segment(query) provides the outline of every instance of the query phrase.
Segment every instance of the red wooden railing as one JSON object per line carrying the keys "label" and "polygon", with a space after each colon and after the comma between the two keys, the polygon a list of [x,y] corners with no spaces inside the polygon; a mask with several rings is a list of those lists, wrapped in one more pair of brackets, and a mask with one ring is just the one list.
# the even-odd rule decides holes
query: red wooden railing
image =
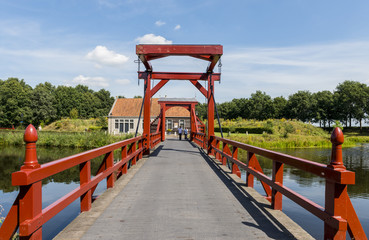
{"label": "red wooden railing", "polygon": [[150,149],[152,149],[158,144],[161,142],[161,132],[157,132],[155,133],[151,133],[150,136]]}
{"label": "red wooden railing", "polygon": [[[145,148],[143,145],[144,136],[129,139],[64,158],[55,161],[40,165],[37,160],[36,149],[36,143],[38,138],[36,129],[30,124],[25,131],[24,139],[26,143],[26,151],[24,164],[19,171],[12,174],[12,184],[15,186],[20,186],[20,191],[4,221],[0,229],[0,239],[10,239],[15,233],[19,226],[19,233],[20,237],[32,239],[42,239],[42,225],[48,221],[58,213],[78,198],[80,198],[80,206],[81,212],[90,210],[92,201],[92,195],[99,182],[106,178],[107,180],[107,189],[114,186],[115,179],[128,172],[128,164],[135,165],[137,160],[141,159]],[[79,164],[80,172],[80,186],[42,210],[42,180]],[[105,156],[95,176],[91,176],[91,160],[100,156]],[[121,157],[118,162],[114,163],[114,151],[119,149]]]}
{"label": "red wooden railing", "polygon": [[[357,216],[347,192],[347,184],[355,184],[355,173],[347,170],[343,164],[342,157],[342,146],[344,139],[342,131],[337,127],[333,132],[331,137],[332,147],[332,152],[331,161],[329,165],[322,164],[276,152],[264,149],[227,139],[214,136],[210,136],[209,142],[210,148],[206,148],[206,134],[193,132],[193,141],[204,149],[208,149],[208,154],[214,155],[223,165],[229,164],[233,173],[241,177],[240,169],[246,170],[246,184],[249,188],[254,186],[254,177],[260,180],[266,194],[266,199],[271,202],[272,209],[282,210],[282,195],[286,196],[299,205],[319,218],[324,221],[324,239],[346,239],[346,233],[348,232],[352,239],[367,239],[365,233]],[[283,168],[284,164],[318,175],[326,180],[325,201],[325,207],[321,206],[296,192],[283,185]],[[256,154],[273,160],[272,178],[265,175],[258,161]],[[247,159],[246,163],[242,162],[238,159],[238,149],[242,149],[247,151]],[[220,147],[222,142],[222,150]]]}

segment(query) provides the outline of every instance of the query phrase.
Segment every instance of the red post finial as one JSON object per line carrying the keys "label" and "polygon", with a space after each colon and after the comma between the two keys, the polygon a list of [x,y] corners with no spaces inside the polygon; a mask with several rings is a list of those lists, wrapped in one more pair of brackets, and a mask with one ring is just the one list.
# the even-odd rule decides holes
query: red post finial
{"label": "red post finial", "polygon": [[331,161],[329,165],[331,167],[335,169],[346,169],[344,165],[343,166],[342,153],[342,145],[344,142],[344,136],[342,130],[338,127],[336,127],[333,131],[331,135],[332,150],[331,157]]}
{"label": "red post finial", "polygon": [[38,139],[38,136],[36,128],[31,124],[26,128],[24,135],[24,140],[26,144],[25,160],[23,165],[20,169],[32,169],[39,168],[40,164],[38,163],[36,149],[36,143]]}

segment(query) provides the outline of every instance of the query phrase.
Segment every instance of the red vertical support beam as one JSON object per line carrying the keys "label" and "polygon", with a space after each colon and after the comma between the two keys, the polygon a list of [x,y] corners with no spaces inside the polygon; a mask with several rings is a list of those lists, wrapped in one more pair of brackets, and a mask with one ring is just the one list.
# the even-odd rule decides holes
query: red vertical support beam
{"label": "red vertical support beam", "polygon": [[[20,186],[19,213],[19,224],[29,219],[33,219],[42,214],[42,181],[37,182],[26,186]],[[38,138],[37,132],[34,126],[30,124],[25,130],[24,139],[26,143],[25,160],[24,164],[21,168],[21,170],[32,169],[36,169],[41,167],[37,160],[36,145]],[[23,234],[22,227],[19,228],[20,239],[42,239],[42,227],[40,224],[38,229],[29,235]]]}
{"label": "red vertical support beam", "polygon": [[144,108],[144,114],[143,123],[144,125],[143,134],[145,138],[144,142],[145,152],[144,150],[144,155],[149,155],[150,153],[150,115],[151,91],[151,73],[148,73],[146,76],[144,86],[145,84],[145,89]]}
{"label": "red vertical support beam", "polygon": [[190,134],[190,141],[193,141],[194,139],[193,133],[195,130],[195,126],[196,122],[195,124],[196,119],[195,110],[195,105],[193,104],[191,104],[190,113],[190,120],[191,122],[190,127],[191,125]]}
{"label": "red vertical support beam", "polygon": [[[237,175],[240,179],[241,177],[241,172],[238,166],[239,165],[233,164],[232,171],[232,173]],[[232,154],[232,158],[237,159],[238,155],[238,148],[234,146],[233,145]]]}
{"label": "red vertical support beam", "polygon": [[[249,168],[254,168],[255,170],[255,165],[256,165],[255,161],[257,161],[255,153],[247,152],[247,164]],[[254,177],[251,173],[247,172],[246,175],[246,186],[249,187],[254,187]]]}
{"label": "red vertical support beam", "polygon": [[[91,180],[91,162],[89,161],[85,162],[80,164],[80,186],[82,186],[85,184],[89,183]],[[87,192],[80,197],[80,208],[81,212],[88,211],[91,209],[92,197],[92,193],[90,188]]]}
{"label": "red vertical support beam", "polygon": [[166,110],[166,106],[164,103],[164,107],[162,104],[161,107],[161,120],[162,118],[161,123],[162,124],[161,127],[162,127],[161,130],[161,140],[162,142],[165,141],[166,124],[166,119],[165,114]]}
{"label": "red vertical support beam", "polygon": [[[325,211],[332,216],[339,216],[343,219],[347,219],[347,185],[336,183],[328,180],[326,181],[325,202]],[[331,138],[332,146],[331,163],[327,166],[336,170],[341,171],[347,170],[343,164],[342,155],[342,145],[344,141],[344,137],[342,132],[340,128],[335,128],[332,133]],[[348,222],[344,222],[334,227],[326,222],[324,224],[324,239],[346,239],[347,223]]]}
{"label": "red vertical support beam", "polygon": [[138,156],[138,160],[141,159],[142,159],[143,154],[142,150],[143,146],[143,140],[142,139],[138,141],[138,148],[140,151],[140,152]]}
{"label": "red vertical support beam", "polygon": [[[133,143],[132,144],[132,152],[133,154],[136,150],[137,145],[136,147],[137,143],[135,142]],[[132,166],[135,165],[136,165],[137,157],[136,155],[134,158],[133,156],[132,162]]]}
{"label": "red vertical support beam", "polygon": [[[127,156],[127,146],[123,146],[121,152],[121,156],[122,162]],[[128,162],[124,164],[123,165],[122,170],[122,174],[126,174],[128,171]]]}
{"label": "red vertical support beam", "polygon": [[214,95],[213,97],[214,91],[214,81],[212,78],[212,74],[209,74],[208,79],[208,93],[207,97],[208,101],[208,115],[207,113],[208,119],[208,140],[209,138],[208,147],[208,154],[210,154],[214,155],[214,152],[211,147],[211,143],[210,141],[212,140],[211,136],[214,136]]}
{"label": "red vertical support beam", "polygon": [[[114,165],[114,153],[113,151],[106,154],[109,155],[106,158],[106,169],[109,169],[113,167]],[[107,188],[113,188],[114,186],[115,177],[115,173],[114,172],[109,175],[108,174],[107,181]]]}
{"label": "red vertical support beam", "polygon": [[[283,163],[277,162],[278,161],[273,161],[273,163],[272,178],[273,182],[283,185]],[[276,210],[282,210],[282,194],[273,188],[272,189],[272,208]]]}

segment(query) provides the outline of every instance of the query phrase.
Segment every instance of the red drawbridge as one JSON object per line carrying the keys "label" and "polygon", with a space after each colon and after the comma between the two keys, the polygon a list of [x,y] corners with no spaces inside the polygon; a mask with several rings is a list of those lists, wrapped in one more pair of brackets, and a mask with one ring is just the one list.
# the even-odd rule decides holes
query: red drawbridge
{"label": "red drawbridge", "polygon": [[[355,172],[346,170],[342,160],[342,146],[344,139],[342,131],[337,127],[331,135],[332,149],[331,162],[327,165],[252,146],[220,137],[214,135],[214,82],[220,80],[220,73],[213,73],[213,70],[223,53],[223,47],[219,45],[137,45],[136,53],[147,70],[138,72],[138,77],[144,80],[143,118],[144,130],[143,135],[40,165],[37,160],[36,145],[38,138],[36,129],[31,125],[27,127],[24,137],[26,145],[25,161],[20,170],[12,174],[12,185],[19,186],[20,191],[5,219],[0,229],[0,239],[11,239],[18,229],[21,239],[42,239],[42,226],[48,221],[78,198],[80,199],[80,212],[89,211],[92,206],[94,192],[98,183],[107,178],[107,188],[114,187],[115,181],[129,172],[129,166],[134,165],[145,155],[150,155],[150,150],[165,139],[165,111],[171,107],[178,106],[184,107],[190,111],[191,117],[191,140],[201,149],[205,149],[209,157],[220,164],[230,166],[232,172],[240,177],[240,168],[246,172],[246,183],[247,187],[253,187],[255,177],[261,182],[265,192],[265,197],[270,203],[272,209],[282,210],[282,196],[287,197],[323,221],[324,225],[324,239],[346,239],[347,231],[352,239],[367,239],[347,192],[347,185],[355,183]],[[199,120],[195,113],[195,101],[181,101],[177,102],[161,101],[161,113],[156,120],[158,125],[155,130],[151,132],[150,113],[150,106],[151,98],[170,80],[190,81],[206,98],[208,106],[207,115],[207,127]],[[325,205],[321,206],[287,187],[283,183],[283,168],[285,164],[321,177],[326,182],[325,199]],[[80,173],[80,186],[70,192],[45,208],[42,208],[42,180],[73,167],[79,165]],[[209,62],[207,69],[202,73],[172,72],[155,72],[151,64],[152,60],[170,56],[188,56],[204,60]],[[272,177],[265,175],[257,159],[257,155],[263,156],[271,160],[273,164]],[[91,160],[100,156],[104,157],[98,170],[94,176],[91,172]],[[238,149],[247,151],[247,162],[241,162],[238,158]],[[153,87],[150,85],[153,78],[161,81]],[[207,90],[200,82],[207,81]]]}

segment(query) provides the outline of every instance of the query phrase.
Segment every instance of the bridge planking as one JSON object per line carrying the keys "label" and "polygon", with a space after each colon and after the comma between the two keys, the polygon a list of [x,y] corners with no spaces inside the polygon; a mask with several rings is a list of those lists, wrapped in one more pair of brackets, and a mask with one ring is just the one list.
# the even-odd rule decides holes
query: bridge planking
{"label": "bridge planking", "polygon": [[[251,195],[240,190],[240,186],[232,178],[238,177],[225,175],[223,170],[193,144],[189,142],[175,139],[168,139],[157,148],[132,179],[105,210],[88,229],[81,239],[223,239],[242,239],[247,236],[251,239],[296,239],[290,234],[295,230],[296,238],[305,239],[313,239],[296,224],[293,231],[288,231],[282,224],[294,225],[287,217],[282,218],[284,222],[271,220],[270,213],[257,203]],[[82,226],[84,215],[83,214],[74,221],[80,229],[87,229]],[[65,232],[58,235],[57,239],[63,239],[63,235],[71,237],[68,231],[73,232],[72,224]],[[284,215],[282,212],[269,209],[271,211]]]}

